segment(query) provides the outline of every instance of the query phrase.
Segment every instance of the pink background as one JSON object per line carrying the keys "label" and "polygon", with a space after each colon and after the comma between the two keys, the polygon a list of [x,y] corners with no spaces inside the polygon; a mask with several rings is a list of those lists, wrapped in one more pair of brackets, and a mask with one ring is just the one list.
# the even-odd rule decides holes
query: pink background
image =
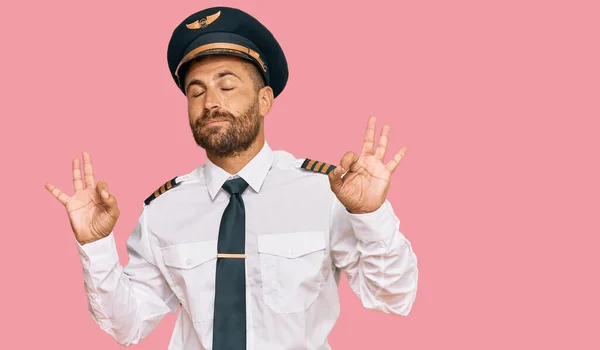
{"label": "pink background", "polygon": [[[394,175],[389,197],[401,220],[401,231],[410,239],[419,259],[420,275],[418,298],[409,317],[395,317],[364,310],[343,279],[341,286],[342,313],[331,339],[333,349],[598,349],[599,277],[599,175],[598,165],[600,101],[600,25],[598,1],[406,1],[398,3],[372,0],[352,5],[347,2],[224,1],[217,4],[239,6],[258,17],[277,36],[287,55],[291,72],[289,84],[267,119],[267,137],[273,148],[336,163],[347,150],[359,151],[367,118],[372,114],[392,126],[391,148],[408,145],[408,153]],[[204,152],[194,144],[187,120],[186,102],[169,77],[165,51],[173,27],[192,12],[218,3],[211,1],[116,2],[14,1],[0,5],[1,52],[2,180],[2,333],[0,349],[121,349],[91,321],[87,311],[80,266],[65,210],[43,187],[48,180],[71,195],[71,158],[90,150],[98,179],[107,181],[122,210],[116,236],[122,263],[126,263],[125,243],[145,198],[167,179],[186,173],[204,162]],[[166,349],[175,319],[172,314],[136,349]]]}

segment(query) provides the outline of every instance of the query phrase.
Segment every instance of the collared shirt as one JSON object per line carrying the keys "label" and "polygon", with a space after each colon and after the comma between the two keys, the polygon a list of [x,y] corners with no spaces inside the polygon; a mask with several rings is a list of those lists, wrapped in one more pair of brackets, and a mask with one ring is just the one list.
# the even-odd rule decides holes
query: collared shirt
{"label": "collared shirt", "polygon": [[139,219],[127,242],[129,261],[125,267],[120,266],[113,233],[102,239],[82,246],[77,244],[84,273],[84,282],[91,316],[99,326],[120,344],[129,345],[139,343],[153,330],[168,312],[176,313],[181,305],[169,347],[173,350],[211,349],[217,243],[220,220],[229,200],[229,194],[220,188],[227,179],[240,176],[250,185],[242,196],[246,210],[246,252],[247,342],[249,350],[308,349],[329,349],[328,336],[339,315],[338,285],[340,273],[345,273],[352,289],[367,309],[398,315],[408,315],[416,296],[418,273],[416,257],[409,242],[399,231],[399,221],[388,200],[375,212],[364,214],[350,214],[331,191],[327,175],[301,169],[302,160],[284,151],[273,151],[266,142],[261,151],[239,173],[232,176],[208,160],[205,164],[176,179],[179,185],[165,192],[148,205],[143,205]]}

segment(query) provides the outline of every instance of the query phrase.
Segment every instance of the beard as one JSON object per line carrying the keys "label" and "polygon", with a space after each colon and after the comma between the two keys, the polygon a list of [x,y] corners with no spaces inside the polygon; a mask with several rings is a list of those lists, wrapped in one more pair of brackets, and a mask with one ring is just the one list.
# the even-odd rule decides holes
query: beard
{"label": "beard", "polygon": [[[207,110],[203,110],[203,114],[193,122],[189,122],[195,140],[197,144],[208,152],[220,157],[229,157],[238,155],[248,149],[256,139],[260,131],[260,121],[258,107],[258,101],[247,108],[244,112],[237,116],[227,112],[213,112],[209,114]],[[227,123],[218,125],[202,125],[216,119],[228,121]]]}

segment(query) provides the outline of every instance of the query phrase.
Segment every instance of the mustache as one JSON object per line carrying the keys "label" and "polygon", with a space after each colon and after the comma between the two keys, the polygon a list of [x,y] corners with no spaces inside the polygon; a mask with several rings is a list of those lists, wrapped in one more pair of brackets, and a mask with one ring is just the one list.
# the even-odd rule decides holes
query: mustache
{"label": "mustache", "polygon": [[197,119],[195,125],[200,126],[211,121],[216,120],[226,120],[232,122],[234,121],[234,117],[231,113],[227,112],[219,111],[215,111],[211,113],[208,112],[210,111],[204,111],[200,118]]}

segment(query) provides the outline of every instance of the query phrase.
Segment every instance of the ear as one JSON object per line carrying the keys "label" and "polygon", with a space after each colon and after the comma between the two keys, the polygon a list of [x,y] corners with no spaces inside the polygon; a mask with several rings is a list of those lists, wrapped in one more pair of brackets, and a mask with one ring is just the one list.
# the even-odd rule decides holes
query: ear
{"label": "ear", "polygon": [[260,113],[263,117],[267,115],[271,109],[274,100],[274,96],[272,88],[268,86],[266,86],[259,90],[258,95],[259,109]]}

